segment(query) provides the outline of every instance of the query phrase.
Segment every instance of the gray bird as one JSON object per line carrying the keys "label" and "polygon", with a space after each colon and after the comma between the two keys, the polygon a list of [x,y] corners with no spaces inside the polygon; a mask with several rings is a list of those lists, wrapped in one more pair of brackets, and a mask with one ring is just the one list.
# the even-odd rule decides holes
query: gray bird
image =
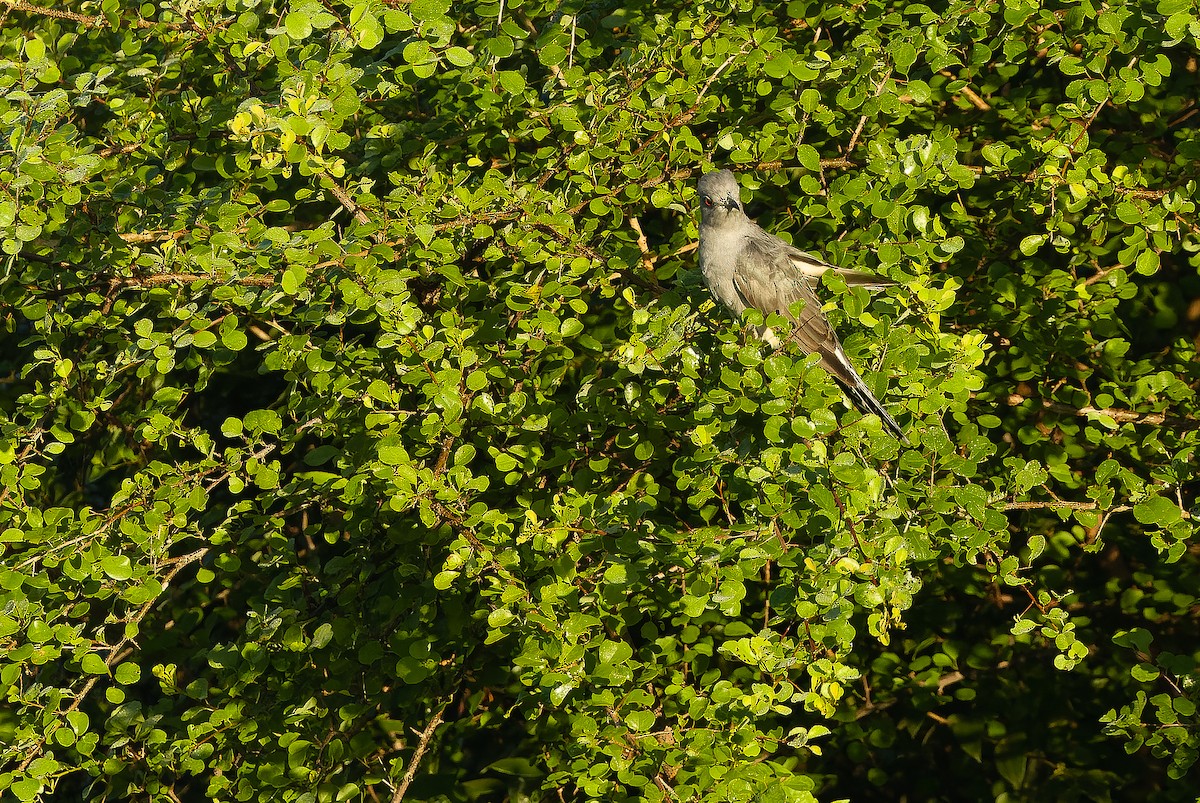
{"label": "gray bird", "polygon": [[[849,361],[811,286],[825,271],[833,270],[850,285],[874,289],[892,285],[892,281],[863,272],[839,268],[788,244],[765,231],[747,217],[740,201],[739,186],[732,172],[723,170],[702,175],[698,187],[701,216],[698,255],[702,277],[713,296],[737,318],[748,308],[758,309],[764,316],[774,312],[792,321],[791,337],[807,353],[819,353],[821,366],[841,383],[851,401],[865,413],[875,413],[901,441],[909,443],[899,425],[872,394]],[[780,342],[765,324],[757,334],[775,348]],[[804,303],[795,315],[792,307],[798,300]]]}

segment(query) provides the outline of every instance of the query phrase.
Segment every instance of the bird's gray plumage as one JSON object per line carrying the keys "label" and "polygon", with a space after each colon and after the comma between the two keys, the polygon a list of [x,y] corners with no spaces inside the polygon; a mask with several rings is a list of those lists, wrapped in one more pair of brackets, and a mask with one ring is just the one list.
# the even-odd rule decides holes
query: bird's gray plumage
{"label": "bird's gray plumage", "polygon": [[[859,271],[838,268],[767,233],[746,216],[740,200],[739,187],[732,171],[722,170],[702,175],[697,188],[701,214],[698,260],[703,278],[713,296],[738,318],[747,307],[759,310],[765,316],[774,312],[792,321],[791,337],[806,353],[818,353],[821,365],[845,387],[848,396],[862,411],[876,414],[903,442],[909,442],[898,424],[872,394],[849,361],[811,286],[825,271],[835,270],[849,285],[873,289],[895,284],[889,280]],[[779,344],[770,328],[764,325],[758,333],[773,346]],[[803,302],[797,311],[795,302]]]}

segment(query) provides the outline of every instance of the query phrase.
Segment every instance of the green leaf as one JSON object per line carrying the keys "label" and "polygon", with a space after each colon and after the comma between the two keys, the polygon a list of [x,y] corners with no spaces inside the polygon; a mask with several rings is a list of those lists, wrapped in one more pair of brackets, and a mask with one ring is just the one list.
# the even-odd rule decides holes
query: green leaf
{"label": "green leaf", "polygon": [[[367,4],[363,3],[355,6],[351,13],[351,27],[359,47],[367,50],[371,50],[379,46],[385,38],[385,30],[377,18],[369,10]],[[356,17],[355,12],[360,12]]]}
{"label": "green leaf", "polygon": [[249,411],[243,418],[242,422],[246,428],[252,432],[274,433],[279,432],[282,426],[282,418],[273,410],[262,409]]}
{"label": "green leaf", "polygon": [[1047,239],[1046,235],[1036,234],[1027,236],[1020,242],[1019,249],[1021,253],[1027,256],[1031,256],[1040,249]]}
{"label": "green leaf", "polygon": [[1179,520],[1181,516],[1180,508],[1172,501],[1163,496],[1153,496],[1133,506],[1134,517],[1141,523],[1156,525],[1165,527]]}
{"label": "green leaf", "polygon": [[513,71],[501,71],[497,73],[497,79],[506,92],[514,96],[519,96],[524,92],[526,85],[525,79],[520,73]]}
{"label": "green leaf", "polygon": [[287,14],[284,20],[284,25],[289,36],[293,39],[299,41],[305,39],[312,33],[313,29],[309,16],[305,13],[296,11]]}
{"label": "green leaf", "polygon": [[312,637],[310,645],[311,649],[321,649],[328,645],[333,637],[333,629],[332,625],[328,623],[324,623],[315,630]]}
{"label": "green leaf", "polygon": [[433,53],[428,43],[422,40],[415,40],[406,45],[403,50],[403,57],[405,62],[410,65],[417,65],[428,64],[434,60]]}
{"label": "green leaf", "polygon": [[35,36],[24,40],[24,49],[26,57],[30,62],[41,60],[46,57],[46,47],[43,41]]}
{"label": "green leaf", "polygon": [[133,575],[132,565],[130,560],[127,556],[121,555],[116,556],[110,556],[101,560],[100,565],[106,575],[111,579],[120,581],[128,580]]}
{"label": "green leaf", "polygon": [[567,61],[567,52],[565,48],[557,44],[550,44],[539,49],[538,56],[540,63],[547,66],[557,66]]}
{"label": "green leaf", "polygon": [[820,170],[820,156],[816,149],[809,145],[801,144],[796,148],[796,156],[799,163],[805,168],[815,172]]}
{"label": "green leaf", "polygon": [[913,45],[907,42],[900,42],[892,46],[891,51],[897,72],[907,75],[909,69],[917,59],[917,50]]}
{"label": "green leaf", "polygon": [[140,681],[141,677],[141,668],[136,664],[128,661],[124,661],[116,666],[114,674],[115,680],[122,685],[131,685]]}
{"label": "green leaf", "polygon": [[217,336],[210,331],[206,330],[196,332],[193,336],[193,344],[199,348],[209,348],[217,342]]}
{"label": "green leaf", "polygon": [[1154,681],[1159,677],[1160,673],[1159,669],[1152,664],[1146,663],[1140,663],[1132,668],[1130,671],[1131,676],[1138,682],[1147,683]]}
{"label": "green leaf", "polygon": [[462,47],[455,46],[447,49],[443,54],[448,61],[452,64],[459,67],[466,67],[471,66],[474,62],[475,58],[471,52]]}
{"label": "green leaf", "polygon": [[409,7],[414,18],[419,21],[426,22],[436,21],[438,19],[445,16],[450,7],[448,0],[414,0]]}
{"label": "green leaf", "polygon": [[87,674],[96,675],[107,675],[109,670],[103,658],[95,653],[86,653],[83,657],[81,663],[82,671]]}
{"label": "green leaf", "polygon": [[646,710],[632,711],[626,715],[625,720],[626,724],[635,732],[647,732],[653,728],[656,720],[654,712]]}
{"label": "green leaf", "polygon": [[9,788],[19,801],[33,801],[37,799],[43,789],[43,785],[42,781],[36,778],[25,778],[13,782]]}
{"label": "green leaf", "polygon": [[500,59],[507,58],[515,52],[515,45],[513,39],[507,36],[501,35],[486,40],[485,45],[489,51],[495,58]]}

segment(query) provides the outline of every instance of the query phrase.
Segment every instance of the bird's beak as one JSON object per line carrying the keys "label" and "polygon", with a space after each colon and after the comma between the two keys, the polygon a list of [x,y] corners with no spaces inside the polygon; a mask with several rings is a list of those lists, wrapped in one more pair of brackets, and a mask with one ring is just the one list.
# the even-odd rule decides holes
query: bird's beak
{"label": "bird's beak", "polygon": [[731,197],[726,199],[726,200],[721,204],[730,210],[740,210],[740,205],[737,199]]}

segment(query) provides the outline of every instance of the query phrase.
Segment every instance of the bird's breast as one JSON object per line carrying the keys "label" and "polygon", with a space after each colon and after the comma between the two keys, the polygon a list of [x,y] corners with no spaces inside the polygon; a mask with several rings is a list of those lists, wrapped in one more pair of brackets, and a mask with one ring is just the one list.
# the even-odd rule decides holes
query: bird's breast
{"label": "bird's breast", "polygon": [[737,316],[746,308],[734,284],[733,259],[724,259],[702,238],[699,248],[698,259],[703,280],[715,299]]}

